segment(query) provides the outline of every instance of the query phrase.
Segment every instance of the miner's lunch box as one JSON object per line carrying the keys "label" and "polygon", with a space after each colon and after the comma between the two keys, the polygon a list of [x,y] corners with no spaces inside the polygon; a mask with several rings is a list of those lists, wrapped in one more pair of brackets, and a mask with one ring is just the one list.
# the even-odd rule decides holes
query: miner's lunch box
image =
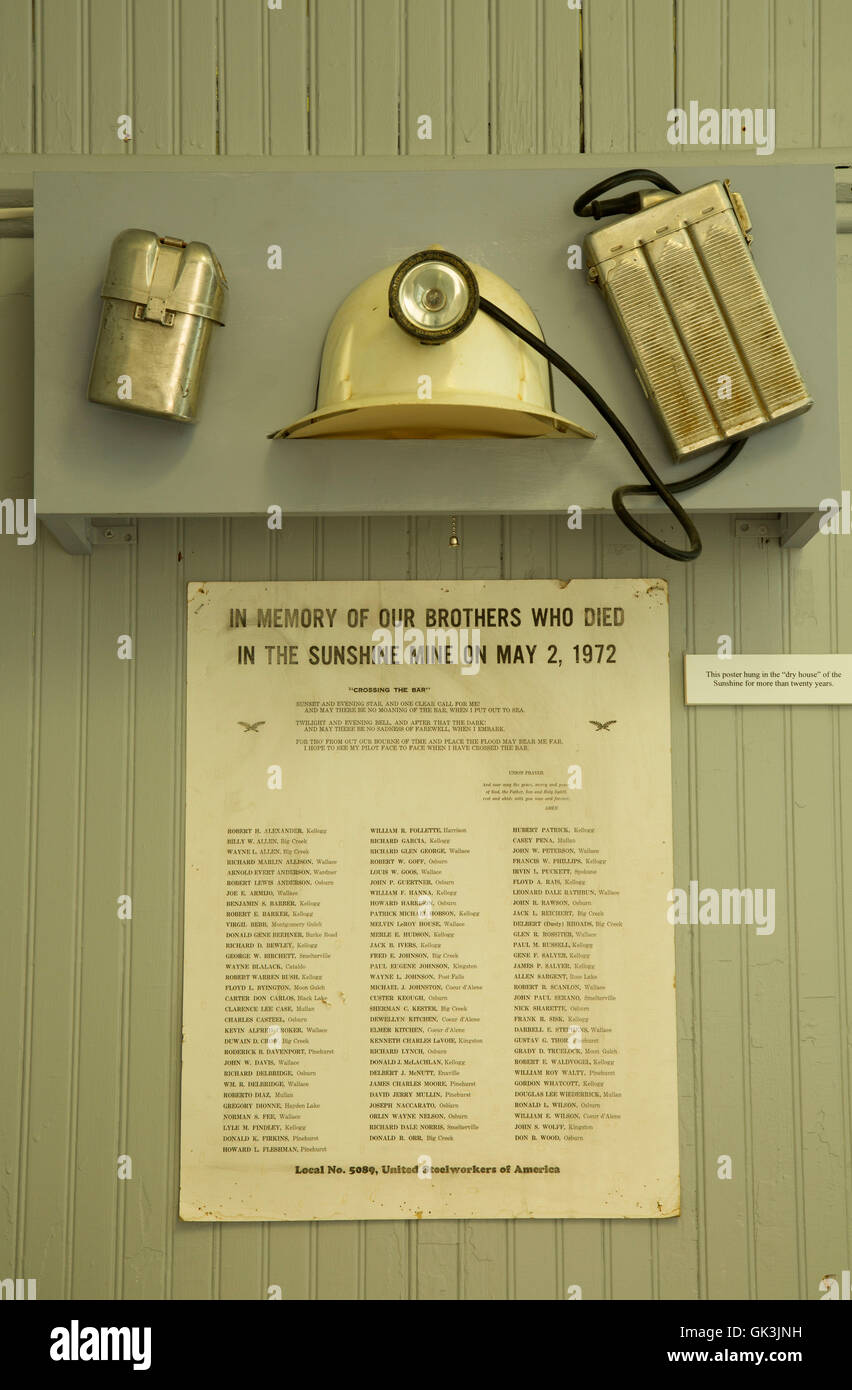
{"label": "miner's lunch box", "polygon": [[88,400],[96,404],[194,424],[213,325],[223,325],[228,281],[211,247],[134,228],[121,231],[113,242],[103,287],[101,320],[88,387]]}

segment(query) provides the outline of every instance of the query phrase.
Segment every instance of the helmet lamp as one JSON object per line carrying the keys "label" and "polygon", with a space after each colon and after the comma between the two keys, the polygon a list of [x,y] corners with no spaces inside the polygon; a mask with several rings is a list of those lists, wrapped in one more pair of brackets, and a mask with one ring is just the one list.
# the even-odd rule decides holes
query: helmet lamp
{"label": "helmet lamp", "polygon": [[423,343],[442,343],[462,332],[469,325],[479,306],[479,290],[476,278],[470,266],[460,258],[439,248],[433,247],[409,257],[396,268],[389,285],[389,313],[402,329]]}

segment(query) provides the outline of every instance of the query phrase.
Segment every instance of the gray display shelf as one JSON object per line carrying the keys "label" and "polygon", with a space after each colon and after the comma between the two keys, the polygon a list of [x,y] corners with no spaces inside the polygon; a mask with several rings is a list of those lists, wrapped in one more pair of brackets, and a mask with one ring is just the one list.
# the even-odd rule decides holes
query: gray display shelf
{"label": "gray display shelf", "polygon": [[[262,515],[275,503],[287,514],[561,513],[576,503],[592,514],[608,512],[614,487],[641,478],[628,456],[590,404],[570,383],[554,373],[555,409],[597,433],[597,439],[436,441],[268,440],[267,433],[305,414],[312,407],[325,331],[340,301],[366,276],[436,242],[506,278],[531,304],[549,341],[592,382],[629,427],[666,480],[677,480],[711,458],[674,466],[602,299],[566,261],[566,253],[594,224],[571,213],[575,196],[611,168],[395,170],[385,172],[305,171],[277,173],[45,172],[35,175],[35,487],[39,514],[70,551],[91,549],[91,517]],[[745,198],[754,226],[754,257],[816,405],[806,415],[756,435],[727,472],[682,499],[696,518],[718,513],[779,517],[775,530],[786,544],[802,544],[817,530],[820,500],[839,496],[835,266],[835,185],[831,166],[788,165],[765,168],[755,165],[677,167],[675,177],[683,189],[726,175]],[[100,314],[99,292],[113,236],[130,225],[212,245],[231,285],[227,326],[214,331],[199,422],[193,427],[112,411],[86,401],[86,385]],[[267,269],[267,247],[283,247],[283,270]],[[634,499],[635,511],[660,512],[656,499]]]}

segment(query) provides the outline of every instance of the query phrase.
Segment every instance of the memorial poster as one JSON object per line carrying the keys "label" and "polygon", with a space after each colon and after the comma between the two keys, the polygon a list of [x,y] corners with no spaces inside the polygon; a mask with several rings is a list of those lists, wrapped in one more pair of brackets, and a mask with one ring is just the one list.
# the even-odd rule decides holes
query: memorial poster
{"label": "memorial poster", "polygon": [[188,586],[185,945],[180,1215],[187,1220],[252,1220],[674,1216],[679,1211],[674,942],[667,911],[672,878],[667,589],[660,579],[552,581],[208,582]]}

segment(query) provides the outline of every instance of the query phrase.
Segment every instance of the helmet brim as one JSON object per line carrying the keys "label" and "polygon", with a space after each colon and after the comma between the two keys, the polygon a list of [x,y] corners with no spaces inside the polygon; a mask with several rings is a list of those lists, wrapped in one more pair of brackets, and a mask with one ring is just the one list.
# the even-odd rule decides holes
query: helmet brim
{"label": "helmet brim", "polygon": [[271,434],[269,438],[319,438],[422,439],[571,437],[578,438],[595,438],[594,433],[558,414],[518,402],[508,402],[504,405],[473,402],[453,402],[414,399],[406,401],[382,402],[361,402],[348,407],[337,405],[323,408]]}

